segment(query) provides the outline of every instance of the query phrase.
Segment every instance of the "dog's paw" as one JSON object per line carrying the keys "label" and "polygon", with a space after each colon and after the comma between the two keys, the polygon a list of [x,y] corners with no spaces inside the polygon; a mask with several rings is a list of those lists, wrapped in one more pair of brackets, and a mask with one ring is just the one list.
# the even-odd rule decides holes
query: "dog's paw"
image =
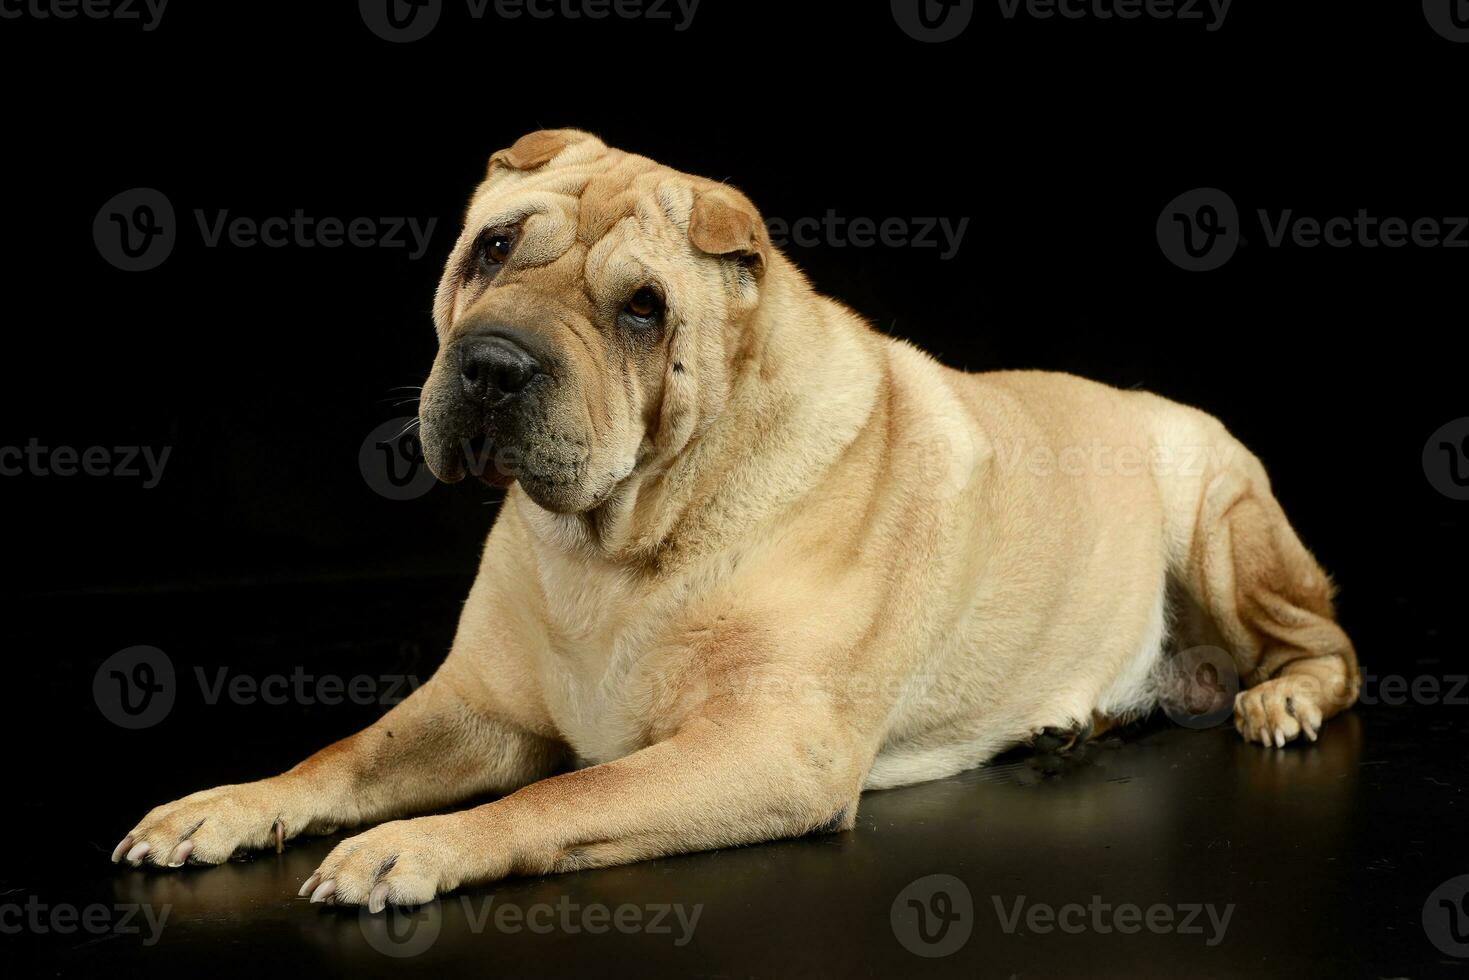
{"label": "dog's paw", "polygon": [[1085,744],[1091,736],[1093,726],[1091,722],[1074,722],[1064,727],[1052,726],[1046,727],[1033,734],[1030,743],[1033,749],[1039,754],[1052,754],[1063,755],[1069,753]]}
{"label": "dog's paw", "polygon": [[1268,746],[1282,747],[1303,734],[1311,741],[1315,741],[1323,723],[1323,713],[1318,704],[1312,684],[1305,678],[1279,677],[1240,692],[1236,697],[1234,711],[1234,726],[1246,740]]}
{"label": "dog's paw", "polygon": [[408,906],[426,903],[440,893],[458,886],[458,873],[464,866],[462,858],[456,858],[458,837],[442,816],[388,822],[342,842],[331,852],[312,876],[303,884],[298,894],[315,902],[367,905],[370,912],[381,912],[387,904]]}
{"label": "dog's paw", "polygon": [[293,832],[284,819],[281,801],[269,790],[267,782],[224,786],[196,793],[153,809],[114,848],[111,858],[114,863],[125,861],[135,867],[145,865],[177,869],[186,863],[217,864],[227,861],[237,851],[283,846],[284,839]]}

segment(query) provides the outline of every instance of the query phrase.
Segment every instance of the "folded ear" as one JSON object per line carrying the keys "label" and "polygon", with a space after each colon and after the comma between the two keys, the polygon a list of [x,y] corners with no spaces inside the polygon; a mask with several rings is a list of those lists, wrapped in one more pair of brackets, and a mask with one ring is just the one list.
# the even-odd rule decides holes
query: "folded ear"
{"label": "folded ear", "polygon": [[535,169],[544,165],[564,150],[578,143],[597,139],[590,134],[576,129],[538,130],[522,136],[511,147],[493,153],[489,163],[487,177],[493,176],[498,168],[520,171]]}
{"label": "folded ear", "polygon": [[695,247],[708,254],[737,259],[750,268],[758,278],[767,263],[770,244],[764,220],[751,202],[740,192],[724,184],[697,190],[689,222],[689,239]]}

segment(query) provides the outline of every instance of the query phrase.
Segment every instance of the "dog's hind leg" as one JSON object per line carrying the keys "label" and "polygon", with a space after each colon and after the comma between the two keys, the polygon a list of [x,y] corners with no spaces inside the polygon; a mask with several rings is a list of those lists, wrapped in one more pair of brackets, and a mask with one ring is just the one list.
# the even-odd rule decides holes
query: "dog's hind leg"
{"label": "dog's hind leg", "polygon": [[1360,673],[1352,642],[1335,620],[1331,582],[1290,526],[1259,461],[1212,420],[1192,430],[1206,440],[1207,460],[1198,478],[1168,477],[1165,494],[1172,494],[1170,517],[1176,544],[1174,572],[1225,644],[1239,673],[1240,689],[1234,707],[1235,726],[1247,740],[1280,747],[1302,734],[1313,741],[1324,721],[1355,702],[1360,686]]}

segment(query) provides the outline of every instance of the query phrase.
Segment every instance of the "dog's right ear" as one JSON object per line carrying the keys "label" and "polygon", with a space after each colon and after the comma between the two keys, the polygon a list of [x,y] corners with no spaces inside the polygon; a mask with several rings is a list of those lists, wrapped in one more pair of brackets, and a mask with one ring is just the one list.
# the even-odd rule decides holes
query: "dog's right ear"
{"label": "dog's right ear", "polygon": [[540,168],[566,149],[591,140],[601,146],[600,140],[588,133],[573,129],[537,130],[521,137],[511,146],[498,151],[491,156],[486,177],[491,178],[500,170],[526,171]]}
{"label": "dog's right ear", "polygon": [[714,185],[697,191],[689,219],[689,238],[693,245],[706,254],[737,259],[759,279],[768,263],[770,245],[768,232],[761,214],[744,194],[726,185]]}

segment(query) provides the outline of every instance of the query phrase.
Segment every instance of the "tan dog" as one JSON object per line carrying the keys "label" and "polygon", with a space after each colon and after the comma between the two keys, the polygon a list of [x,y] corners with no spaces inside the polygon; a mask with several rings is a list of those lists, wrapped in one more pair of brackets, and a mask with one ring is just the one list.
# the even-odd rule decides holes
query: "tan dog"
{"label": "tan dog", "polygon": [[1352,645],[1333,619],[1329,581],[1289,527],[1260,464],[1214,418],[1155,396],[1048,373],[963,374],[873,330],[844,306],[819,295],[768,239],[762,218],[742,194],[565,130],[532,133],[493,157],[441,282],[434,313],[441,348],[422,397],[422,444],[438,477],[516,481],[499,513],[447,661],[430,682],[372,726],[271,779],[205,791],[152,810],[118,845],[113,859],[164,866],[212,862],[289,837],[441,809],[480,793],[510,794],[470,810],[385,823],[339,844],[301,890],[315,901],[417,904],[458,886],[852,827],[861,791],[952,775],[1051,728],[1073,731],[1134,719],[1155,707],[1173,670],[1166,646],[1209,640],[1228,650],[1242,680],[1234,721],[1246,739],[1281,746],[1353,703],[1360,681]]}

